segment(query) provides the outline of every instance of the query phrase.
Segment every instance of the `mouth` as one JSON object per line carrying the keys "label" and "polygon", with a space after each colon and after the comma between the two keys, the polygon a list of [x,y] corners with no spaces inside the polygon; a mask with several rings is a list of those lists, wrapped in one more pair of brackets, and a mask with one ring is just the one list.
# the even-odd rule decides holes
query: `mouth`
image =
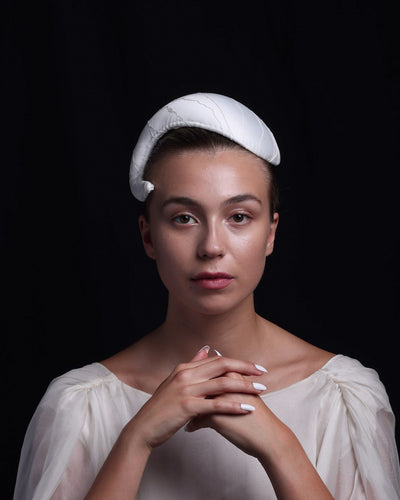
{"label": "mouth", "polygon": [[225,273],[218,272],[216,273],[207,272],[203,272],[194,276],[192,279],[196,285],[202,288],[210,290],[216,290],[226,288],[234,279],[232,275]]}

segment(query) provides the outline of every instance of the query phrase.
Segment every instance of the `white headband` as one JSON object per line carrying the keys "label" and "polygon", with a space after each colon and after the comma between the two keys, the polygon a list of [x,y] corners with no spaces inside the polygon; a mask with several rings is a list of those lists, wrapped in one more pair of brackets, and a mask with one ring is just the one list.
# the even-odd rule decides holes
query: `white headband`
{"label": "white headband", "polygon": [[159,110],[148,122],[142,132],[134,149],[130,167],[129,180],[132,193],[139,201],[145,201],[148,195],[155,188],[151,182],[143,180],[144,169],[153,148],[159,138],[169,130],[184,127],[198,127],[218,133],[230,139],[256,155],[274,165],[278,165],[280,161],[280,155],[277,143],[271,131],[259,117],[245,106],[233,99],[222,95],[211,93],[196,93],[176,99]]}

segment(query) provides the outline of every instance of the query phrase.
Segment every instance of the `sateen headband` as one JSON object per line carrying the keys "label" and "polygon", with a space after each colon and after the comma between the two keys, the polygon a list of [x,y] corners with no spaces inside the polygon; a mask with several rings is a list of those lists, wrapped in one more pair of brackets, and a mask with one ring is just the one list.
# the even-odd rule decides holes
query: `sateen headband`
{"label": "sateen headband", "polygon": [[134,196],[140,201],[145,201],[149,193],[154,190],[154,185],[150,182],[143,179],[143,173],[147,162],[155,144],[168,130],[184,127],[198,127],[218,133],[230,139],[256,155],[274,165],[278,165],[280,161],[280,152],[273,134],[263,121],[253,112],[248,108],[234,99],[214,93],[194,93],[174,100],[162,108],[149,120],[141,133],[132,155],[129,177],[131,190]]}

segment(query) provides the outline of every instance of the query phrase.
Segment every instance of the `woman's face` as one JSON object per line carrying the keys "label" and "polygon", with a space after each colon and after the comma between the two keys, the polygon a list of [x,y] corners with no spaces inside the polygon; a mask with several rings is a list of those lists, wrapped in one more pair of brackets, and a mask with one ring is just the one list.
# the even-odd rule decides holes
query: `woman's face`
{"label": "woman's face", "polygon": [[139,220],[144,246],[148,256],[155,259],[161,279],[169,292],[169,300],[205,314],[216,314],[228,311],[250,299],[263,273],[266,257],[272,252],[275,233],[278,221],[278,214],[274,214],[272,222],[269,212],[268,185],[267,174],[262,160],[245,151],[224,149],[216,152],[192,151],[168,154],[154,168],[151,180],[155,186],[149,209],[149,221],[142,215]]}

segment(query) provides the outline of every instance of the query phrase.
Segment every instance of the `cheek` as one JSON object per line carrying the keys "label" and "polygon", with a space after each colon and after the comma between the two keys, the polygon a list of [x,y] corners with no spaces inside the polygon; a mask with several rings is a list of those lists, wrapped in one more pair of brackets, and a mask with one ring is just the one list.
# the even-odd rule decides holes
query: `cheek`
{"label": "cheek", "polygon": [[261,278],[264,272],[266,256],[266,239],[258,237],[256,240],[254,238],[248,239],[243,239],[239,242],[237,242],[236,249],[236,258],[237,264],[240,268],[243,281],[249,282],[253,288],[255,287]]}
{"label": "cheek", "polygon": [[167,280],[169,281],[171,277],[176,276],[177,272],[185,267],[185,259],[189,255],[189,251],[187,243],[184,239],[176,238],[170,234],[164,234],[160,231],[154,241],[154,255],[157,267],[161,278],[165,285]]}
{"label": "cheek", "polygon": [[265,258],[267,248],[268,234],[266,231],[255,230],[236,241],[235,240],[234,246],[237,251],[243,258],[247,258],[254,262],[263,261]]}

